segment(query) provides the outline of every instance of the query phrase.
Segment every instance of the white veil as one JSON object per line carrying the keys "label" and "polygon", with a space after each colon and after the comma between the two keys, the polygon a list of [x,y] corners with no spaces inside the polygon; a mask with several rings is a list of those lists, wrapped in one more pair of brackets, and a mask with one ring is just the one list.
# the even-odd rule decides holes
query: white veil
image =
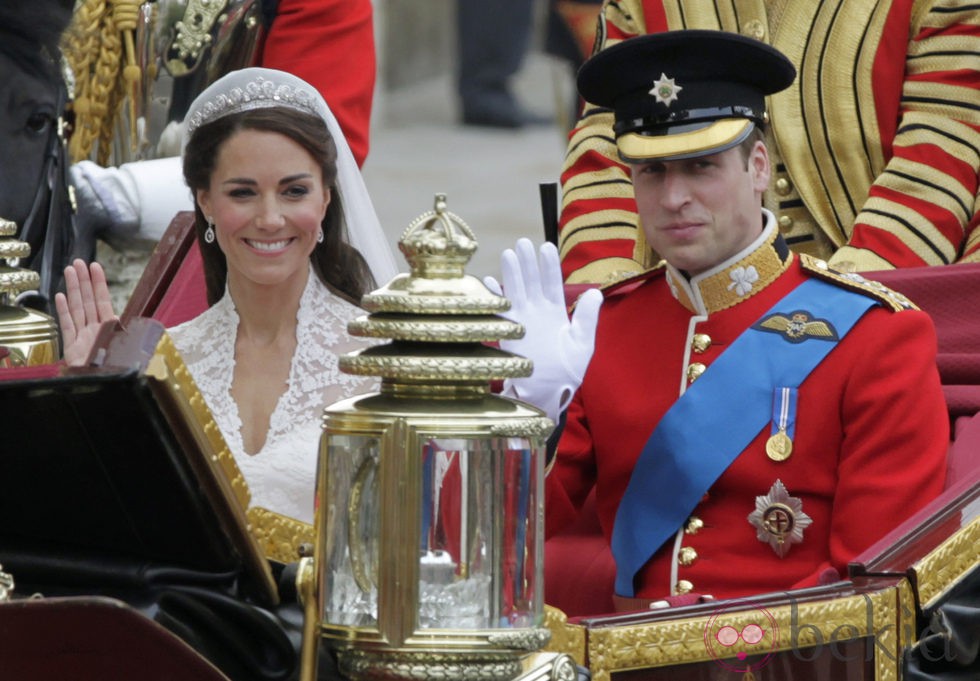
{"label": "white veil", "polygon": [[398,273],[392,252],[375,211],[362,176],[341,128],[326,102],[316,89],[297,76],[283,71],[258,67],[250,67],[230,72],[207,87],[192,103],[185,118],[184,144],[196,128],[203,124],[232,113],[257,108],[284,106],[320,116],[325,122],[337,148],[337,190],[341,196],[349,241],[364,257],[378,285],[384,285]]}
{"label": "white veil", "polygon": [[337,148],[338,156],[337,165],[338,169],[337,188],[341,195],[350,243],[360,252],[367,262],[378,286],[384,286],[398,273],[398,269],[363,179],[346,139],[334,116],[328,106],[324,119]]}

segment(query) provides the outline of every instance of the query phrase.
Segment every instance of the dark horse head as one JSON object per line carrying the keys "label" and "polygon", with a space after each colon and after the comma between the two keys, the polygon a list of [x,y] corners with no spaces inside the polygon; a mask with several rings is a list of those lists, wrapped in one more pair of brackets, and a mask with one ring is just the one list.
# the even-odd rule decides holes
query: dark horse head
{"label": "dark horse head", "polygon": [[72,16],[73,0],[1,0],[0,5],[0,218],[14,221],[19,227],[18,238],[31,244],[31,254],[26,262],[20,262],[41,274],[40,293],[23,301],[27,304],[50,312],[54,294],[62,284],[62,270],[70,255],[73,231],[73,215],[68,191],[67,164],[63,117],[68,97],[58,43]]}

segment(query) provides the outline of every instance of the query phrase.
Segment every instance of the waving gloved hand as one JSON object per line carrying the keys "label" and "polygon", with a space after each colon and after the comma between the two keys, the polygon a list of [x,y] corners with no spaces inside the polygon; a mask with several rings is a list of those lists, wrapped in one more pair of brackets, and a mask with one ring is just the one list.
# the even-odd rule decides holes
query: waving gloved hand
{"label": "waving gloved hand", "polygon": [[504,391],[543,410],[556,423],[582,381],[593,352],[598,314],[603,297],[598,289],[587,290],[579,298],[572,317],[568,316],[557,248],[549,242],[542,244],[537,254],[530,239],[519,239],[514,250],[506,249],[500,258],[503,287],[492,277],[484,278],[485,285],[499,295],[506,295],[513,306],[505,316],[525,326],[525,335],[522,339],[500,341],[500,348],[532,359],[534,369],[531,377],[506,380]]}

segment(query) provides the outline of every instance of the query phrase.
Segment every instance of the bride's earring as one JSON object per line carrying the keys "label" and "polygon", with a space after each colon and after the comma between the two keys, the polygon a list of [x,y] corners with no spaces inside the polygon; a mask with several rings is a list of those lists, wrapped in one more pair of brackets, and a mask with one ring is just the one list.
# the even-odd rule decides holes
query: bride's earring
{"label": "bride's earring", "polygon": [[207,219],[208,226],[204,234],[204,239],[206,243],[210,244],[214,242],[216,237],[214,229],[214,224],[212,218],[209,216],[205,218]]}
{"label": "bride's earring", "polygon": [[318,234],[316,239],[317,243],[323,243],[325,237],[322,229],[318,230]]}

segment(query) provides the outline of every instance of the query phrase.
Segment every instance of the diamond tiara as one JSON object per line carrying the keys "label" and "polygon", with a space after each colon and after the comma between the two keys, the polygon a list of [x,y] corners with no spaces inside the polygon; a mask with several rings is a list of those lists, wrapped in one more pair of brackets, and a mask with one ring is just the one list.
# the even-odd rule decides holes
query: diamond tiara
{"label": "diamond tiara", "polygon": [[234,86],[226,92],[218,93],[211,99],[202,103],[198,109],[191,114],[187,121],[186,133],[188,137],[200,126],[231,114],[254,109],[283,106],[324,118],[325,114],[321,100],[308,91],[285,84],[277,84],[261,76],[257,77],[243,86]]}

